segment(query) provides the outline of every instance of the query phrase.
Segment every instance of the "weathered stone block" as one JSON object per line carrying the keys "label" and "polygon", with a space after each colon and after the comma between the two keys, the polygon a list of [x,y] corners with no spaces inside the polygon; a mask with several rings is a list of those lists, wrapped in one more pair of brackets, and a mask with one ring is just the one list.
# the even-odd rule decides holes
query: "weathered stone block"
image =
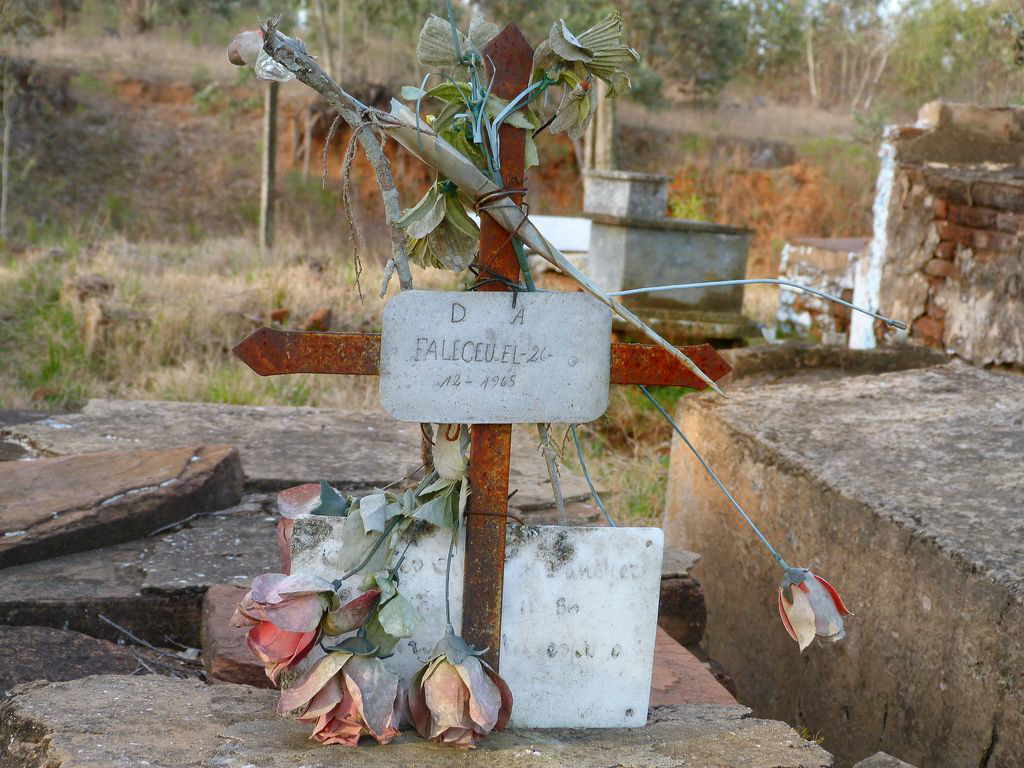
{"label": "weathered stone block", "polygon": [[0,646],[5,650],[0,656],[0,698],[15,685],[35,680],[66,681],[97,674],[130,674],[140,665],[131,650],[108,641],[65,630],[42,627],[12,627],[0,626]]}
{"label": "weathered stone block", "polygon": [[666,217],[668,210],[668,186],[672,176],[624,171],[612,171],[597,170],[587,172],[584,177],[584,201],[583,206],[585,213],[648,219],[660,219]]}
{"label": "weathered stone block", "polygon": [[883,748],[926,766],[1015,765],[1024,751],[1024,650],[1024,524],[1024,378],[954,364],[917,371],[734,390],[729,401],[689,397],[679,414],[683,429],[773,544],[794,564],[812,568],[836,585],[852,610],[847,637],[839,644],[811,648],[801,655],[779,622],[774,595],[781,572],[687,450],[674,444],[665,526],[670,543],[703,553],[695,572],[706,590],[708,606],[707,650],[735,675],[741,701],[751,704],[759,715],[776,717],[825,735],[825,745],[847,764]]}
{"label": "weathered stone block", "polygon": [[200,611],[203,594],[211,585],[224,584],[248,587],[255,575],[280,569],[275,533],[276,518],[262,512],[245,511],[235,514],[193,520],[185,528],[159,536],[0,570],[0,624],[36,625],[77,630],[93,636],[116,640],[119,632],[101,619],[101,614],[155,645],[166,646],[168,637],[192,647],[200,647]]}
{"label": "weathered stone block", "polygon": [[216,681],[243,684],[267,688],[273,687],[265,673],[263,664],[256,659],[249,649],[246,640],[247,628],[232,627],[230,620],[240,600],[247,592],[246,588],[227,585],[214,585],[208,589],[203,599],[202,622],[202,644],[204,665],[208,678]]}
{"label": "weathered stone block", "polygon": [[160,527],[193,515],[230,506],[238,501],[242,492],[242,470],[237,451],[227,445],[148,451],[114,451],[37,460],[0,463],[0,487],[5,491],[0,504],[0,567],[53,557],[145,536]]}
{"label": "weathered stone block", "polygon": [[499,768],[534,764],[560,768],[597,768],[611,764],[657,768],[703,768],[710,765],[758,768],[829,768],[832,757],[817,745],[802,739],[786,724],[749,718],[744,707],[707,705],[663,707],[654,710],[646,728],[597,731],[560,730],[509,730],[489,736],[476,751],[456,752],[405,733],[386,748],[323,747],[308,739],[310,727],[274,715],[276,696],[270,691],[230,684],[207,686],[198,682],[151,675],[142,677],[96,676],[72,682],[22,685],[0,707],[0,763],[18,768],[91,768],[95,766],[152,766],[156,768],[209,768],[213,766],[263,766],[300,765],[309,768],[450,768]]}
{"label": "weathered stone block", "polygon": [[[120,446],[152,450],[199,441],[230,444],[239,448],[248,490],[274,491],[308,482],[326,480],[342,490],[364,490],[390,484],[413,472],[421,464],[421,437],[418,425],[402,424],[381,413],[362,413],[302,407],[264,406],[256,407],[184,402],[91,400],[80,413],[62,415],[32,423],[7,426],[2,432],[34,447],[41,454],[60,455],[101,451]],[[518,489],[509,506],[524,513],[554,506],[544,457],[537,449],[536,429],[514,429],[509,489]],[[565,500],[588,500],[590,492],[584,480],[562,467],[561,480]]]}

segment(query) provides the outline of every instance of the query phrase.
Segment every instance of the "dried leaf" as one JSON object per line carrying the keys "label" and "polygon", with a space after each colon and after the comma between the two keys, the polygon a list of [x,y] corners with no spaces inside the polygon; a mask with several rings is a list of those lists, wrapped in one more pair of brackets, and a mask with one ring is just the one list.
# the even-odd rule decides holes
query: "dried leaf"
{"label": "dried leaf", "polygon": [[413,603],[399,593],[381,607],[378,616],[381,626],[389,635],[399,638],[411,636],[417,626],[422,620],[422,615]]}
{"label": "dried leaf", "polygon": [[436,183],[429,189],[421,200],[412,208],[404,210],[397,224],[405,229],[408,236],[413,239],[424,238],[438,226],[444,218],[446,209],[443,192]]}
{"label": "dried leaf", "polygon": [[594,51],[582,44],[568,28],[564,20],[560,20],[552,25],[547,41],[554,53],[562,59],[568,61],[589,61],[593,57]]}
{"label": "dried leaf", "polygon": [[[431,13],[422,27],[417,44],[416,53],[418,61],[425,66],[438,66],[443,67],[452,66],[458,63],[456,56],[451,24],[446,20]],[[468,41],[461,33],[457,33],[459,37],[460,48],[465,51]]]}
{"label": "dried leaf", "polygon": [[485,19],[482,15],[474,15],[471,20],[469,27],[469,39],[471,43],[478,51],[482,52],[485,46],[500,33],[500,29],[498,25]]}

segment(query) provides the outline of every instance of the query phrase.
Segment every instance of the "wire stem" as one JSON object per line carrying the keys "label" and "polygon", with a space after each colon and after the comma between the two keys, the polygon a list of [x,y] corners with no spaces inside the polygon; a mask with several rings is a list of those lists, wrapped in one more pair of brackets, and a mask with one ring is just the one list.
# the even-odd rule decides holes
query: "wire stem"
{"label": "wire stem", "polygon": [[452,531],[446,565],[445,586],[445,607],[446,623],[448,631],[453,631],[450,608],[450,584],[451,566],[454,554],[454,550],[459,527],[455,526]]}
{"label": "wire stem", "polygon": [[610,527],[617,527],[604,505],[592,481],[586,466],[580,442],[577,435],[576,429],[576,425],[571,425],[570,429],[577,451],[582,471],[591,493],[596,503],[603,514]]}
{"label": "wire stem", "polygon": [[714,472],[694,446],[685,435],[672,417],[650,393],[644,385],[638,385],[642,392],[668,422],[676,433],[699,461],[707,472],[759,538],[765,545],[782,568],[788,571],[789,565],[768,541],[758,527],[747,514]]}
{"label": "wire stem", "polygon": [[340,588],[342,582],[356,574],[366,566],[380,547],[397,525],[405,519],[401,516],[398,516],[388,524],[378,540],[360,563],[354,568],[333,583],[336,590]]}

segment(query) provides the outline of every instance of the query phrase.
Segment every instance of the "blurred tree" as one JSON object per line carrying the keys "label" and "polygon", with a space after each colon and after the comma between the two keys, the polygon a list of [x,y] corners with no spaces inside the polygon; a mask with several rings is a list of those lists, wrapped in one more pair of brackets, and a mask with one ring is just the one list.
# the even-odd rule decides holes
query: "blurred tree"
{"label": "blurred tree", "polygon": [[890,85],[894,97],[908,107],[941,97],[993,104],[1019,103],[1024,79],[1015,63],[1014,32],[1006,26],[1004,16],[1016,3],[984,2],[978,0],[912,0],[902,11],[896,33],[897,44],[894,51]]}
{"label": "blurred tree", "polygon": [[10,163],[12,152],[12,132],[18,106],[17,101],[19,93],[18,83],[12,68],[11,49],[26,38],[43,34],[45,30],[42,23],[48,4],[45,0],[0,0],[0,38],[7,49],[3,65],[2,100],[2,147],[0,151],[0,241],[6,244],[9,235],[8,210],[10,195]]}

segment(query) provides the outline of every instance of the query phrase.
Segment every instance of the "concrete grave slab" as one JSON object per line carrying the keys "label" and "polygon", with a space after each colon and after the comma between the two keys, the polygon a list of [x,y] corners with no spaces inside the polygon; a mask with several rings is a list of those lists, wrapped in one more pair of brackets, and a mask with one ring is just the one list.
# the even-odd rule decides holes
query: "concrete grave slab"
{"label": "concrete grave slab", "polygon": [[732,390],[730,401],[689,398],[679,414],[681,426],[769,538],[793,564],[810,567],[835,584],[855,616],[848,621],[848,636],[836,646],[812,647],[801,654],[782,628],[774,601],[780,571],[689,453],[674,443],[665,524],[668,542],[702,552],[695,572],[708,595],[707,651],[735,674],[740,698],[764,716],[777,717],[825,734],[825,744],[846,764],[883,749],[921,766],[1015,765],[1024,750],[1024,582],[1024,378],[952,364],[918,370]]}
{"label": "concrete grave slab", "polygon": [[[363,490],[392,483],[421,465],[420,426],[396,422],[383,413],[359,413],[327,409],[275,406],[243,406],[155,401],[91,400],[80,413],[56,416],[32,423],[6,426],[1,433],[25,443],[44,455],[58,456],[108,450],[117,447],[155,449],[201,441],[231,444],[239,448],[248,490],[273,491],[324,478],[341,490]],[[522,512],[551,508],[553,503],[546,467],[534,429],[514,429],[510,488],[519,490],[509,506]],[[561,485],[567,501],[588,499],[590,494],[584,480],[562,467]]]}
{"label": "concrete grave slab", "polygon": [[0,656],[0,698],[15,685],[35,680],[66,681],[97,674],[130,674],[139,667],[138,660],[128,648],[72,631],[43,627],[12,627],[0,626],[0,646],[5,650]]}
{"label": "concrete grave slab", "polygon": [[511,296],[495,293],[406,291],[391,298],[383,311],[379,389],[383,408],[396,419],[408,422],[491,424],[528,423],[584,423],[597,419],[607,410],[611,352],[608,340],[611,329],[611,310],[583,293],[541,292]]}
{"label": "concrete grave slab", "polygon": [[747,768],[830,768],[831,757],[817,745],[802,739],[786,724],[749,718],[747,709],[735,706],[695,705],[658,708],[644,728],[600,731],[513,729],[490,735],[475,751],[457,752],[404,733],[388,747],[324,747],[309,740],[309,726],[275,716],[276,693],[236,684],[208,686],[199,682],[151,676],[95,676],[72,682],[22,685],[0,707],[0,762],[24,768],[92,768],[96,766],[150,766],[156,768],[264,767],[290,765],[312,768],[451,768],[484,768],[544,766],[548,768],[603,768],[611,764],[657,768],[704,768],[708,766],[743,766]]}
{"label": "concrete grave slab", "polygon": [[[502,611],[501,674],[520,698],[512,717],[513,724],[531,727],[638,727],[645,722],[649,696],[661,576],[662,532],[654,528],[597,528],[546,526],[512,526],[507,539]],[[451,532],[436,529],[415,540],[400,570],[409,593],[405,595],[424,615],[412,637],[399,643],[393,661],[395,670],[408,681],[444,634],[445,567]],[[343,538],[344,519],[298,518],[293,535],[292,570],[335,580],[342,575],[336,564]],[[464,547],[460,545],[452,564],[451,585],[452,624],[461,626]]]}
{"label": "concrete grave slab", "polygon": [[199,647],[200,607],[204,592],[212,585],[225,584],[248,588],[255,575],[280,569],[279,554],[275,537],[276,515],[267,514],[258,504],[255,512],[250,504],[237,513],[200,518],[189,522],[183,529],[132,542],[0,570],[0,623],[68,628],[110,640],[118,639],[118,631],[98,617],[103,615],[149,642],[164,646],[168,636],[188,646]]}
{"label": "concrete grave slab", "polygon": [[193,515],[229,506],[237,502],[242,492],[242,470],[237,451],[227,445],[192,446],[175,449],[112,451],[55,458],[0,463],[0,567],[66,554],[144,536],[159,527]]}

